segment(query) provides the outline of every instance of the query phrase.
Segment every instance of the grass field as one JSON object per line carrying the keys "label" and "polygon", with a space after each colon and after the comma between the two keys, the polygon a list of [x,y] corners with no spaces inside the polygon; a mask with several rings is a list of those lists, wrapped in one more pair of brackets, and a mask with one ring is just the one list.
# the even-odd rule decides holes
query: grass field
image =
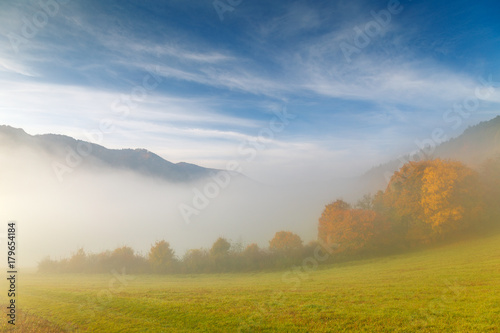
{"label": "grass field", "polygon": [[[272,273],[163,276],[122,276],[120,271],[107,275],[42,275],[22,273],[18,282],[19,304],[17,330],[24,332],[53,332],[70,331],[111,332],[397,332],[500,332],[500,235],[453,244],[428,250],[382,258],[325,266],[300,274],[292,270]],[[4,306],[0,327],[1,331],[9,331]],[[6,292],[1,292],[0,302],[7,304]],[[7,291],[6,281],[0,287]]]}

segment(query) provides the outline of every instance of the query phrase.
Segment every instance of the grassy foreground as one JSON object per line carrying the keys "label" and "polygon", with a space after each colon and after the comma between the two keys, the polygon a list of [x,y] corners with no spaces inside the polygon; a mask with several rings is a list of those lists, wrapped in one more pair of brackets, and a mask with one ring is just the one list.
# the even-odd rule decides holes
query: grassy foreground
{"label": "grassy foreground", "polygon": [[[120,271],[107,275],[42,275],[21,273],[18,283],[20,310],[16,330],[23,332],[60,332],[64,331],[117,332],[390,332],[500,332],[500,234],[419,252],[388,257],[319,267],[306,272],[293,270],[269,273],[196,275],[190,276],[123,276]],[[0,331],[9,331],[5,310],[7,285],[4,280],[1,285],[0,301],[2,305]]]}

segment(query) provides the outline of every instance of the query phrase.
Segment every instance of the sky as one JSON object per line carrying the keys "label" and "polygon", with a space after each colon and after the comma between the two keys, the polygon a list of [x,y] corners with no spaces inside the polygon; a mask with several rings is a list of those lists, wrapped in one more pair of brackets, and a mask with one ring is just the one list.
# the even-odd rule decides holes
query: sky
{"label": "sky", "polygon": [[56,133],[94,142],[110,148],[146,148],[173,162],[189,162],[207,167],[224,168],[228,160],[240,160],[243,173],[252,178],[267,183],[310,181],[359,175],[372,167],[418,148],[418,143],[432,138],[435,129],[441,129],[447,139],[458,135],[470,125],[495,117],[500,111],[500,4],[496,1],[324,1],[203,0],[193,1],[3,0],[0,4],[0,124],[23,128],[30,134]]}

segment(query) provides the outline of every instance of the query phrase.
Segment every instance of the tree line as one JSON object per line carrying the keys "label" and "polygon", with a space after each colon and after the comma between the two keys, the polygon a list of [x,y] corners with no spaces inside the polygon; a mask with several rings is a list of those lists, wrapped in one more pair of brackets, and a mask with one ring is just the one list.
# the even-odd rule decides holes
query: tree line
{"label": "tree line", "polygon": [[185,274],[222,272],[249,271],[285,268],[301,262],[303,258],[313,255],[319,243],[314,242],[304,245],[302,240],[297,234],[287,231],[281,231],[276,233],[274,237],[269,243],[269,247],[263,249],[253,242],[244,248],[240,243],[232,243],[227,239],[221,236],[215,241],[210,249],[190,249],[179,259],[168,242],[164,240],[156,241],[151,247],[147,255],[141,255],[128,246],[119,247],[112,251],[106,251],[99,253],[86,253],[82,248],[76,251],[71,257],[58,260],[53,260],[48,257],[42,260],[38,265],[39,272],[46,273],[108,273],[113,270],[121,270],[125,267],[127,273],[143,274],[147,273],[166,274],[181,273]]}
{"label": "tree line", "polygon": [[146,255],[139,254],[127,246],[95,254],[79,249],[71,257],[59,260],[53,260],[47,257],[38,264],[39,272],[82,273],[105,273],[126,268],[127,273],[183,274],[246,271],[288,268],[316,255],[319,248],[329,253],[329,262],[387,253],[396,253],[405,249],[424,246],[474,232],[487,231],[500,226],[500,156],[486,162],[476,171],[460,162],[437,159],[406,163],[401,169],[394,173],[386,189],[373,195],[366,195],[354,205],[339,199],[326,206],[319,219],[318,228],[318,239],[305,245],[298,235],[288,231],[278,231],[265,249],[254,243],[244,247],[219,236],[210,249],[190,249],[179,259],[166,240],[156,241]]}

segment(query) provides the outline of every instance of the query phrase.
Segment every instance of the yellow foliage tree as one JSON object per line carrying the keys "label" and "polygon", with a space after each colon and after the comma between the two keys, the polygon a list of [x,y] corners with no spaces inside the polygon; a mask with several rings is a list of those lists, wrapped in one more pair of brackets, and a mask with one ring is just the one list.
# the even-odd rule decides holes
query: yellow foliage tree
{"label": "yellow foliage tree", "polygon": [[451,232],[465,229],[470,226],[471,221],[480,214],[480,196],[477,189],[479,183],[476,172],[459,162],[436,159],[416,162],[410,162],[406,164],[397,172],[393,176],[383,196],[383,203],[389,213],[389,217],[397,234],[404,237],[411,244],[430,242]]}
{"label": "yellow foliage tree", "polygon": [[422,206],[426,223],[429,223],[435,231],[440,234],[467,228],[471,222],[471,213],[478,214],[479,210],[478,201],[478,194],[477,190],[479,183],[476,172],[459,162],[451,161],[445,161],[438,159],[429,165],[425,170],[422,180],[422,197],[420,203]]}

